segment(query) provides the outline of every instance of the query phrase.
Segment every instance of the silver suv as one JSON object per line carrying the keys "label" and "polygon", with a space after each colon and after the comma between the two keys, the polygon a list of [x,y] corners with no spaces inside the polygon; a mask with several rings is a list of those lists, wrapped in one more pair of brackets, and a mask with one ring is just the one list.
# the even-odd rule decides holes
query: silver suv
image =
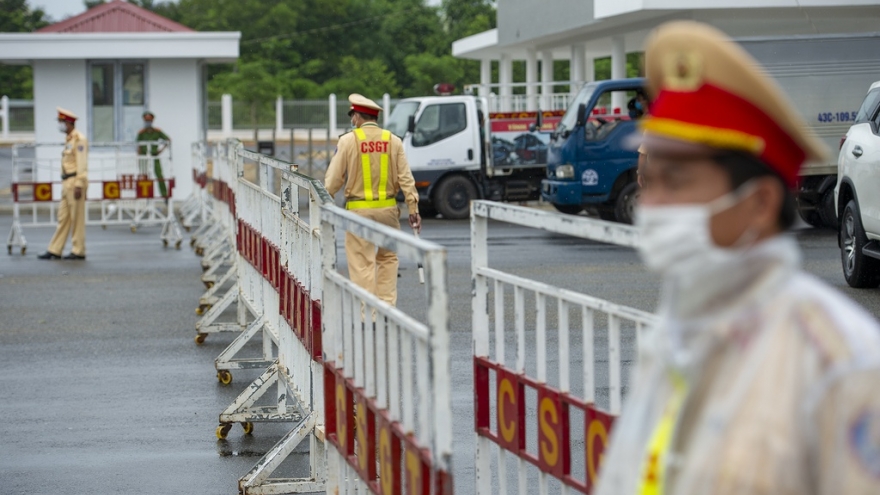
{"label": "silver suv", "polygon": [[841,143],[838,159],[838,181],[835,191],[835,203],[840,221],[838,241],[841,253],[844,276],[850,286],[859,288],[880,287],[880,81],[872,84],[856,116],[855,124],[851,126]]}

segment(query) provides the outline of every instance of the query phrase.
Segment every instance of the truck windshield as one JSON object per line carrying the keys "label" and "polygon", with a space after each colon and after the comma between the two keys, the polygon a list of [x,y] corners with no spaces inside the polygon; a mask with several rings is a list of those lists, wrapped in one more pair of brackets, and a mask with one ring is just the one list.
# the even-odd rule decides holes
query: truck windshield
{"label": "truck windshield", "polygon": [[403,137],[407,130],[409,116],[414,116],[419,106],[419,103],[415,101],[405,101],[397,104],[390,114],[385,128],[399,137]]}
{"label": "truck windshield", "polygon": [[585,104],[588,102],[595,91],[596,86],[595,82],[584,86],[571,102],[565,114],[557,127],[557,132],[561,132],[565,130],[569,130],[573,129],[576,123],[577,119],[578,106],[581,104]]}

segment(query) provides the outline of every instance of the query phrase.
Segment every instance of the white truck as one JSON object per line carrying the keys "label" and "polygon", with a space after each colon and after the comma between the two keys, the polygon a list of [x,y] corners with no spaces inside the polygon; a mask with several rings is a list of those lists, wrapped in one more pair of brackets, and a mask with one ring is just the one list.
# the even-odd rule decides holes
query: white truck
{"label": "white truck", "polygon": [[438,212],[448,219],[460,219],[469,217],[469,202],[474,199],[485,198],[500,201],[522,201],[535,200],[540,197],[540,182],[545,175],[549,133],[561,117],[562,112],[543,112],[542,129],[529,130],[538,118],[536,112],[521,112],[502,114],[489,114],[487,99],[473,96],[438,96],[409,98],[399,101],[389,116],[386,128],[402,138],[406,152],[420,195],[420,210],[424,216],[435,216]]}

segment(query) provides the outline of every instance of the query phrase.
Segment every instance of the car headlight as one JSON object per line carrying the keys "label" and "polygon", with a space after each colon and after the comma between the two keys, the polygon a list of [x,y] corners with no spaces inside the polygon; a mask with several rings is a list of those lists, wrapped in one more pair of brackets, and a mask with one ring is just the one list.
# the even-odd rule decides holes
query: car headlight
{"label": "car headlight", "polygon": [[558,179],[569,179],[574,177],[574,167],[570,163],[565,165],[561,165],[556,167],[555,172],[555,177]]}

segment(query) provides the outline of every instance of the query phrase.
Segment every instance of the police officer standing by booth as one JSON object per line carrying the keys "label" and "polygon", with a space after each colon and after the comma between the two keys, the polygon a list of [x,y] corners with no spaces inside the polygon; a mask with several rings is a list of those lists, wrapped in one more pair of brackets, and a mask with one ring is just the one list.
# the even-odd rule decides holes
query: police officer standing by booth
{"label": "police officer standing by booth", "polygon": [[[387,130],[381,129],[376,122],[381,109],[376,103],[358,94],[351,94],[349,98],[351,123],[353,131],[340,137],[337,146],[337,150],[328,167],[325,178],[325,187],[331,195],[335,195],[344,185],[346,208],[357,214],[391,227],[400,228],[400,211],[395,198],[402,189],[409,213],[409,224],[417,233],[421,229],[421,219],[418,213],[418,192],[404,152],[402,140]],[[351,233],[346,233],[345,247],[350,279],[392,306],[397,304],[397,288],[398,258],[396,252],[381,248]]]}
{"label": "police officer standing by booth", "polygon": [[[142,116],[144,121],[144,128],[138,132],[137,139],[139,143],[143,142],[148,144],[139,145],[138,152],[140,173],[148,176],[151,157],[156,157],[165,150],[170,142],[170,138],[160,129],[152,125],[155,118],[154,114],[149,111],[145,111]],[[167,199],[167,191],[160,160],[156,158],[151,160],[153,161],[153,169],[159,188],[162,197]],[[162,145],[157,144],[158,141],[164,141]]]}
{"label": "police officer standing by booth", "polygon": [[793,191],[802,163],[819,159],[826,153],[781,91],[749,55],[725,35],[704,24],[686,21],[663,25],[648,40],[646,54],[647,86],[652,99],[651,114],[643,123],[645,151],[649,154],[636,220],[641,236],[640,254],[647,267],[663,276],[658,326],[645,337],[621,417],[615,422],[595,495],[870,495],[880,493],[880,327],[862,308],[800,269],[797,242],[784,232],[795,222]]}
{"label": "police officer standing by booth", "polygon": [[88,182],[88,141],[75,127],[77,116],[71,112],[57,107],[59,131],[66,133],[66,140],[62,155],[61,173],[62,183],[62,195],[57,211],[58,225],[46,252],[38,256],[39,259],[60,259],[68,237],[72,233],[72,251],[63,259],[74,260],[85,260],[85,205]]}

